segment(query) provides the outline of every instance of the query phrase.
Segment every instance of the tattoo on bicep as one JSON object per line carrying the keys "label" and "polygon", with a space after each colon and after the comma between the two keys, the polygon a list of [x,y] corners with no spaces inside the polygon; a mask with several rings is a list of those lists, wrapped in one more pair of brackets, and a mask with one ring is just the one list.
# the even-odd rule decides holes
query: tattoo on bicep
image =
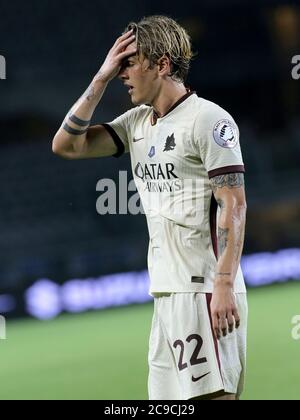
{"label": "tattoo on bicep", "polygon": [[212,188],[214,192],[219,188],[227,187],[231,189],[232,188],[238,188],[244,186],[244,174],[242,173],[230,173],[232,174],[221,175],[214,177],[210,180],[211,182]]}
{"label": "tattoo on bicep", "polygon": [[229,228],[226,228],[224,229],[219,227],[218,230],[218,249],[219,259],[227,247],[228,240],[229,230]]}
{"label": "tattoo on bicep", "polygon": [[89,126],[91,121],[89,120],[83,120],[77,117],[76,115],[71,113],[71,114],[68,115],[69,120],[75,124],[81,127],[84,127]]}
{"label": "tattoo on bicep", "polygon": [[66,123],[63,125],[63,129],[67,132],[72,135],[79,136],[84,134],[87,133],[88,129],[88,128],[82,130],[78,130],[71,127]]}

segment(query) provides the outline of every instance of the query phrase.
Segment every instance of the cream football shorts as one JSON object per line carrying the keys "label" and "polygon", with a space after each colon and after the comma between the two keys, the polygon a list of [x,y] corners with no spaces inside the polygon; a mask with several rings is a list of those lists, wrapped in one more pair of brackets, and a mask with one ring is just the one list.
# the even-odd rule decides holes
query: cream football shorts
{"label": "cream football shorts", "polygon": [[214,338],[211,321],[210,304],[212,295],[203,293],[174,293],[170,294],[158,294],[154,299],[154,313],[150,338],[149,353],[149,374],[148,387],[150,400],[187,400],[193,398],[205,396],[221,391],[240,396],[243,390],[246,362],[246,344],[248,311],[246,294],[239,294],[235,295],[241,321],[241,326],[232,333],[218,341]]}

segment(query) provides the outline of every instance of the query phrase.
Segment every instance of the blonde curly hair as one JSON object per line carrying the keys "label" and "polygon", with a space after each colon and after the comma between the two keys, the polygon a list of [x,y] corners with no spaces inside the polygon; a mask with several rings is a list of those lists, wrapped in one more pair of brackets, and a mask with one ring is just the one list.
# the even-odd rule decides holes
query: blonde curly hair
{"label": "blonde curly hair", "polygon": [[138,50],[138,54],[146,58],[150,61],[150,67],[156,64],[159,59],[165,55],[170,59],[172,64],[171,69],[171,77],[178,82],[184,82],[188,74],[190,62],[193,57],[190,38],[185,29],[174,20],[168,17],[160,15],[145,17],[138,23],[130,22],[124,32],[126,32],[132,29],[136,37],[136,41]]}

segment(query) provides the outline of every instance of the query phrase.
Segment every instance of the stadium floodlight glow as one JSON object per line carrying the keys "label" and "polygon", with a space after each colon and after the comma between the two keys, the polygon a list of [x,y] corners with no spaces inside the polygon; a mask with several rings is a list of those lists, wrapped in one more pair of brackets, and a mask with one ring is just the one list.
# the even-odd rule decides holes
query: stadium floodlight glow
{"label": "stadium floodlight glow", "polygon": [[46,279],[42,279],[37,282],[25,292],[25,299],[28,313],[36,318],[44,320],[55,318],[57,316],[62,312],[62,307],[60,295],[60,286],[53,282]]}
{"label": "stadium floodlight glow", "polygon": [[[91,310],[97,310],[117,306],[148,302],[153,299],[148,293],[150,281],[148,271],[122,273],[103,276],[98,278],[78,279],[73,279],[61,285],[47,279],[38,280],[34,285],[25,292],[25,304],[27,312],[38,319],[52,319],[62,312],[73,313],[79,313]],[[241,263],[247,286],[255,287],[293,280],[300,280],[300,249],[288,249],[272,253],[260,253],[242,257]]]}
{"label": "stadium floodlight glow", "polygon": [[48,279],[41,279],[25,292],[25,297],[26,311],[31,315],[39,319],[45,320],[54,318],[62,312],[75,313],[79,313],[87,311],[107,308],[117,306],[122,306],[131,304],[149,302],[152,298],[148,295],[149,285],[149,276],[146,270],[141,272],[133,272],[110,275],[97,278],[90,278],[83,280],[75,279],[67,282],[61,286]]}
{"label": "stadium floodlight glow", "polygon": [[2,80],[6,79],[6,60],[4,56],[0,55],[0,79]]}
{"label": "stadium floodlight glow", "polygon": [[291,280],[300,280],[300,249],[286,249],[272,253],[261,253],[245,256],[242,259],[241,264],[247,286],[256,287],[276,283],[285,282]]}

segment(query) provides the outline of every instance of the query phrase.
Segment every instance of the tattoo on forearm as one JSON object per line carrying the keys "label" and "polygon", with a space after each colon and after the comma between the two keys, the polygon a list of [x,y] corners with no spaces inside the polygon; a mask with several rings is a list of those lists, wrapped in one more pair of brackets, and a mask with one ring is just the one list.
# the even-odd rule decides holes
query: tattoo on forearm
{"label": "tattoo on forearm", "polygon": [[238,261],[240,257],[241,256],[244,239],[244,225],[240,224],[237,231],[237,241],[235,245],[234,252],[234,256],[236,261]]}
{"label": "tattoo on forearm", "polygon": [[99,71],[96,75],[95,78],[96,80],[100,80],[102,78],[103,74],[103,73],[100,69]]}
{"label": "tattoo on forearm", "polygon": [[214,192],[219,188],[227,187],[231,189],[232,188],[238,188],[244,186],[244,174],[242,173],[232,173],[230,174],[223,175],[217,176],[212,178],[211,181],[212,188]]}
{"label": "tattoo on forearm", "polygon": [[84,134],[88,131],[88,128],[87,128],[83,130],[78,130],[71,127],[66,123],[65,123],[63,127],[63,129],[67,132],[72,135],[79,135],[77,136]]}
{"label": "tattoo on forearm", "polygon": [[93,86],[90,86],[87,90],[84,95],[84,96],[89,102],[95,95],[95,91]]}
{"label": "tattoo on forearm", "polygon": [[219,259],[227,247],[228,240],[229,230],[230,229],[226,228],[224,229],[219,227],[218,230],[218,249]]}
{"label": "tattoo on forearm", "polygon": [[70,121],[77,125],[81,127],[85,127],[90,125],[90,119],[89,121],[83,120],[77,117],[76,115],[73,114],[69,115],[69,117]]}

